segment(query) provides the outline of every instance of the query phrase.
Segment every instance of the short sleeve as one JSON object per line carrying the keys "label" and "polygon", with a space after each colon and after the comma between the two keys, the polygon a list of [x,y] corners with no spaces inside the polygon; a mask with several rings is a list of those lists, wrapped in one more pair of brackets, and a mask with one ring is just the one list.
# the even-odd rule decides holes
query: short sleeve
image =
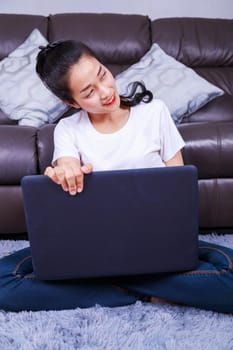
{"label": "short sleeve", "polygon": [[65,157],[71,157],[80,158],[78,148],[76,144],[74,132],[74,128],[71,124],[73,123],[67,123],[67,120],[63,119],[56,125],[54,132],[54,150],[52,163],[54,166],[54,164],[58,158]]}
{"label": "short sleeve", "polygon": [[185,143],[178,130],[174,122],[171,117],[170,113],[168,109],[164,103],[162,103],[161,113],[160,118],[160,137],[161,147],[160,154],[163,161],[166,162],[173,158],[177,152],[181,150],[185,145]]}

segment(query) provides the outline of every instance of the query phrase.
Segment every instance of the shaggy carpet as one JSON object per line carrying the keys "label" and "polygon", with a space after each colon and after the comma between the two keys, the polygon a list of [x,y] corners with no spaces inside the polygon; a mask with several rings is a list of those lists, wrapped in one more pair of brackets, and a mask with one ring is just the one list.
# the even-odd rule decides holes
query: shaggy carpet
{"label": "shaggy carpet", "polygon": [[[92,350],[130,350],[233,350],[233,315],[223,314],[186,307],[159,303],[155,304],[137,302],[136,304],[125,307],[109,308],[97,306],[87,309],[79,309],[59,311],[22,312],[16,313],[0,311],[0,350],[71,350],[75,349]],[[28,241],[0,241],[0,257],[29,245]],[[224,235],[218,236],[214,234],[200,237],[201,239],[215,243],[219,243],[233,248],[233,235]]]}

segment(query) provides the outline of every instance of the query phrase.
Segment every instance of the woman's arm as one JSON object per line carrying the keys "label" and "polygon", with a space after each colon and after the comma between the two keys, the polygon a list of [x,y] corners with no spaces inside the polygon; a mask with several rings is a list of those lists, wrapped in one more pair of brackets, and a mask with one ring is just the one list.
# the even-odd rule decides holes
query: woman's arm
{"label": "woman's arm", "polygon": [[83,188],[83,182],[84,174],[92,173],[92,165],[88,163],[82,166],[79,159],[72,157],[60,157],[56,162],[55,167],[46,167],[44,174],[48,176],[56,183],[62,186],[63,190],[70,193],[71,195],[75,195],[78,193],[82,192]]}
{"label": "woman's arm", "polygon": [[178,151],[173,158],[172,158],[166,162],[165,163],[166,166],[183,166],[184,164],[182,155],[181,151]]}

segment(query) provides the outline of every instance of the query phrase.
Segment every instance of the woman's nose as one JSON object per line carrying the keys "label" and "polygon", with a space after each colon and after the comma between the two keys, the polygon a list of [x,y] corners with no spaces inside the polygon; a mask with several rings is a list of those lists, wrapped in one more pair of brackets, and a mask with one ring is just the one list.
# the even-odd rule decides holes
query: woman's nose
{"label": "woman's nose", "polygon": [[110,89],[104,85],[101,85],[100,89],[99,87],[100,95],[101,99],[104,100],[109,98],[110,93]]}

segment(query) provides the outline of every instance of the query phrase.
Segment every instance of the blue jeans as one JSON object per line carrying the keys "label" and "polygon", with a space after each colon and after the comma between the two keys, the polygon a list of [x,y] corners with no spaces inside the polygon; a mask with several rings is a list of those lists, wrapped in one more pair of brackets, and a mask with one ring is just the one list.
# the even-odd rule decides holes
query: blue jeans
{"label": "blue jeans", "polygon": [[220,312],[233,312],[233,250],[222,246],[199,241],[199,263],[197,269],[190,272],[158,274],[148,276],[83,280],[43,281],[36,279],[33,270],[30,252],[30,248],[26,248],[0,259],[0,309],[8,311],[37,310],[55,310],[91,307],[97,304],[112,307],[132,304],[138,300],[149,301],[152,296],[162,298],[176,303]]}

